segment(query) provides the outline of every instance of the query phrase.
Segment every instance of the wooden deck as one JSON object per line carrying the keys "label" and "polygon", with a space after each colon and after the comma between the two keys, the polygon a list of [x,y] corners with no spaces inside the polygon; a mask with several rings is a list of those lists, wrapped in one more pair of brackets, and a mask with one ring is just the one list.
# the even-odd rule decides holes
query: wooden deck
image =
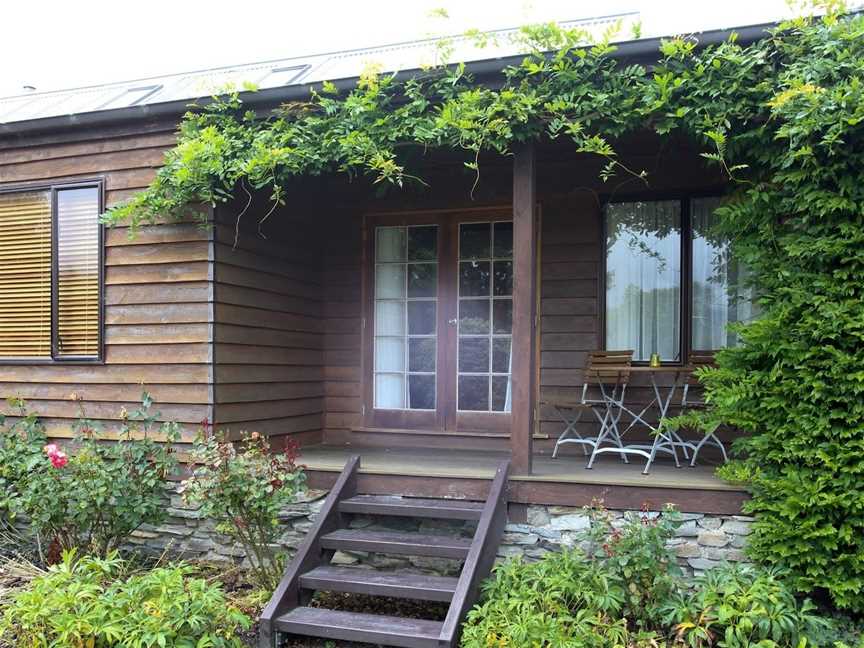
{"label": "wooden deck", "polygon": [[[727,514],[738,513],[746,495],[740,487],[726,483],[714,475],[715,465],[675,468],[671,461],[657,460],[649,475],[642,475],[643,462],[631,459],[630,464],[624,464],[616,457],[600,457],[591,471],[585,468],[585,459],[579,454],[553,459],[546,455],[535,455],[532,475],[510,475],[510,502],[579,506],[590,504],[593,499],[602,499],[610,508],[637,508],[646,502],[655,508],[671,502],[684,511]],[[342,469],[350,455],[359,454],[362,459],[360,476],[366,492],[432,497],[436,496],[482,499],[499,462],[507,457],[507,453],[490,451],[314,445],[303,448],[300,461],[307,466],[312,486],[327,487]]]}

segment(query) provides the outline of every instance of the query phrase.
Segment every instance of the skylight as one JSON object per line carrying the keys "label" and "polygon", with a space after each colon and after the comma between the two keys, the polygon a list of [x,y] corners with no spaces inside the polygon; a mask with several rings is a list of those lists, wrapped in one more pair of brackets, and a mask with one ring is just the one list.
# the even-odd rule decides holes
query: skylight
{"label": "skylight", "polygon": [[140,104],[160,90],[164,86],[158,85],[144,86],[126,89],[97,108],[97,110],[134,106]]}
{"label": "skylight", "polygon": [[258,84],[263,87],[276,87],[293,83],[310,67],[308,64],[273,68]]}

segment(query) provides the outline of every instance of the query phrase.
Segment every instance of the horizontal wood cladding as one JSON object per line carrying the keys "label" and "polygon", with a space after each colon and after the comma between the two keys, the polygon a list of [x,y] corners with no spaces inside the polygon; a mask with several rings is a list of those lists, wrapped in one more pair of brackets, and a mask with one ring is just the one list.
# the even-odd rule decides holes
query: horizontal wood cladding
{"label": "horizontal wood cladding", "polygon": [[259,233],[258,223],[269,207],[253,206],[237,221],[240,211],[231,206],[219,211],[214,232],[214,413],[216,426],[236,436],[243,431],[257,431],[272,437],[291,435],[305,443],[321,441],[325,394],[323,378],[324,348],[321,237],[316,225],[285,208],[272,213]]}
{"label": "horizontal wood cladding", "polygon": [[[212,288],[212,229],[202,228],[196,222],[170,222],[144,227],[131,238],[127,227],[110,228],[105,231],[104,314],[105,355],[103,364],[0,364],[0,397],[24,397],[32,410],[43,416],[51,436],[69,437],[82,408],[87,417],[103,421],[108,437],[120,427],[121,410],[131,411],[139,406],[142,388],[152,393],[162,420],[180,421],[185,441],[191,440],[202,418],[212,419],[212,327],[213,323]],[[163,160],[164,152],[175,142],[174,124],[151,125],[148,133],[89,132],[86,136],[32,142],[5,143],[0,154],[0,187],[62,180],[104,178],[107,206],[126,200],[150,183]],[[4,404],[3,413],[15,414]]]}
{"label": "horizontal wood cladding", "polygon": [[362,254],[362,220],[357,213],[343,213],[335,215],[333,227],[338,229],[340,236],[328,237],[324,251],[325,264],[324,281],[325,403],[326,407],[325,422],[326,436],[336,443],[361,424],[362,400],[361,378],[362,338],[361,334],[362,314],[361,300]]}

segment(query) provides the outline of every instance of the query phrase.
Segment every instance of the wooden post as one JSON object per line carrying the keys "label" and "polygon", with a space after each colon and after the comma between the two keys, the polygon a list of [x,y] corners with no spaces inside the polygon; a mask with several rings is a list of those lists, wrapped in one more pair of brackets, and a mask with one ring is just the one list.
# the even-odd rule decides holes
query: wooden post
{"label": "wooden post", "polygon": [[536,160],[534,144],[522,144],[515,152],[513,183],[514,260],[513,279],[513,316],[511,353],[512,399],[511,431],[510,438],[512,458],[512,467],[514,474],[530,474],[532,470],[534,367],[535,357],[534,343],[536,308],[535,292],[536,288],[536,221],[535,217],[536,195]]}

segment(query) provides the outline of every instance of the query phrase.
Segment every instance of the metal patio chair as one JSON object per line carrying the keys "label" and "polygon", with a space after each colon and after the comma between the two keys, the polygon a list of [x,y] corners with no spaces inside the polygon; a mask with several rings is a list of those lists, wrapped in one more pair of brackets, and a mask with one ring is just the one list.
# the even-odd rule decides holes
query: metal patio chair
{"label": "metal patio chair", "polygon": [[[690,409],[704,409],[706,405],[705,401],[692,398],[691,388],[697,388],[701,385],[695,374],[691,372],[683,389],[682,401],[680,406],[682,411]],[[717,436],[716,428],[706,431],[703,436],[693,448],[693,454],[689,465],[693,467],[702,448],[708,443],[719,448],[724,462],[728,460],[726,449],[723,444]],[[704,367],[714,366],[714,354],[710,351],[692,351],[690,355],[690,365],[694,370]]]}
{"label": "metal patio chair", "polygon": [[[596,351],[589,354],[584,373],[584,381],[580,396],[574,399],[558,398],[543,399],[539,403],[554,410],[565,426],[555,445],[552,456],[556,459],[560,446],[569,443],[574,443],[582,446],[583,454],[588,457],[588,446],[594,449],[608,427],[609,435],[619,447],[623,447],[617,425],[621,415],[621,410],[614,410],[609,401],[623,400],[629,378],[629,368],[632,362],[633,350],[624,351]],[[585,412],[592,412],[600,426],[597,436],[584,436],[576,429]],[[589,390],[593,387],[598,388],[601,392],[599,397],[589,397]],[[622,452],[621,457],[625,463],[630,463],[626,455]],[[610,369],[603,369],[604,365],[608,365]]]}

